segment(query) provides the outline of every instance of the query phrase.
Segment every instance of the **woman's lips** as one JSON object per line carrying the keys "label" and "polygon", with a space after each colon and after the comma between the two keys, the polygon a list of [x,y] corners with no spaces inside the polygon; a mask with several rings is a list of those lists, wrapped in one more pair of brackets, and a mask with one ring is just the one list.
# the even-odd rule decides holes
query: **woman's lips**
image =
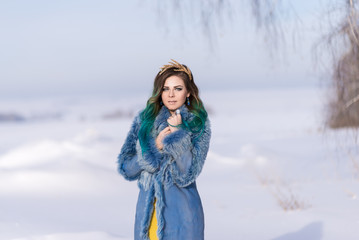
{"label": "woman's lips", "polygon": [[167,102],[171,105],[176,104],[177,101],[169,101]]}

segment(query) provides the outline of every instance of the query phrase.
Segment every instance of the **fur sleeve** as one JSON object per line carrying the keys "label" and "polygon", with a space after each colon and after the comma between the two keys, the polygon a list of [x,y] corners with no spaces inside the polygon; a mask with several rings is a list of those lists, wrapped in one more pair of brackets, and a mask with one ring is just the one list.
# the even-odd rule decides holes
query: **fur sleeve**
{"label": "fur sleeve", "polygon": [[140,117],[141,116],[137,115],[134,120],[131,127],[124,144],[123,145],[120,153],[118,156],[118,172],[126,178],[124,179],[131,180],[135,180],[139,178],[141,171],[142,170],[137,162],[138,159],[136,147],[136,143],[138,138],[138,133],[140,126]]}
{"label": "fur sleeve", "polygon": [[[173,157],[174,161],[171,165],[171,170],[173,179],[176,184],[181,187],[185,187],[193,183],[200,173],[201,171],[208,152],[211,134],[210,125],[209,119],[207,118],[203,132],[196,140],[196,135],[193,135],[189,132],[183,129],[181,129],[167,136],[163,141],[164,145],[163,151]],[[181,171],[176,161],[181,161],[182,157],[190,150],[192,154],[192,160],[190,163],[189,168],[185,172]]]}
{"label": "fur sleeve", "polygon": [[135,118],[119,155],[118,156],[118,170],[120,174],[124,176],[128,180],[134,180],[138,179],[142,170],[152,173],[158,171],[162,157],[161,152],[157,149],[153,136],[149,137],[148,146],[148,151],[143,154],[140,146],[138,138],[138,134],[141,124],[140,117],[139,113]]}

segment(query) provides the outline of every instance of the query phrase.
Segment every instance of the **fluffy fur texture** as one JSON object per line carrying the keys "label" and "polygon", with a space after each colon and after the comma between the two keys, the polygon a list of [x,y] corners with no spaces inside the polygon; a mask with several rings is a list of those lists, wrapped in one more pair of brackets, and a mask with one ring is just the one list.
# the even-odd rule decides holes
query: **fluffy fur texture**
{"label": "fluffy fur texture", "polygon": [[210,130],[209,121],[206,121],[205,127],[201,137],[198,141],[193,141],[192,145],[185,134],[179,136],[180,140],[176,139],[177,135],[171,136],[164,140],[166,148],[163,148],[167,151],[172,155],[174,159],[178,159],[180,155],[185,154],[183,153],[191,147],[192,157],[192,163],[188,171],[184,174],[181,172],[176,164],[171,165],[171,171],[173,179],[176,184],[181,187],[185,187],[193,183],[200,173],[204,164],[207,154],[209,147],[209,143],[211,134]]}
{"label": "fluffy fur texture", "polygon": [[[179,226],[166,226],[166,222],[172,222],[179,221],[174,218],[169,219],[165,219],[164,214],[165,208],[167,216],[171,217],[171,209],[166,207],[166,203],[173,203],[173,201],[191,201],[191,199],[183,198],[186,200],[171,200],[171,196],[164,196],[170,190],[183,196],[183,191],[187,192],[195,191],[194,195],[198,196],[193,202],[197,203],[201,206],[199,196],[195,187],[195,180],[200,173],[207,155],[211,134],[209,122],[207,118],[204,130],[200,136],[184,129],[180,129],[166,136],[163,142],[164,146],[163,151],[159,151],[155,145],[155,139],[159,132],[168,126],[167,120],[170,115],[170,113],[164,105],[155,119],[148,145],[148,149],[145,154],[142,154],[138,141],[138,132],[141,124],[140,117],[136,116],[124,144],[118,157],[118,172],[128,180],[133,180],[138,179],[138,185],[142,194],[145,194],[145,200],[138,202],[137,211],[140,211],[141,220],[139,233],[135,232],[135,239],[148,239],[148,230],[153,209],[154,196],[156,199],[156,207],[158,227],[157,234],[160,240],[165,239],[179,239],[181,235],[168,235],[174,232],[188,231],[178,223]],[[194,116],[184,104],[180,109],[183,120],[190,121]],[[183,156],[190,156],[188,169],[184,171],[179,168],[178,161],[183,161]],[[203,233],[195,233],[195,236],[203,236]],[[204,230],[200,227],[197,227],[199,232]],[[179,203],[179,206],[188,205]],[[197,207],[202,211],[202,206]],[[189,219],[194,219],[191,215]],[[189,196],[193,196],[192,192]]]}
{"label": "fluffy fur texture", "polygon": [[128,174],[128,172],[126,168],[126,164],[132,160],[137,154],[136,147],[137,137],[140,125],[140,117],[136,116],[133,122],[125,142],[122,147],[121,151],[118,157],[118,169],[119,173],[125,177],[125,179],[126,179],[130,181],[138,179],[140,175],[139,176],[139,171],[138,174],[132,175]]}

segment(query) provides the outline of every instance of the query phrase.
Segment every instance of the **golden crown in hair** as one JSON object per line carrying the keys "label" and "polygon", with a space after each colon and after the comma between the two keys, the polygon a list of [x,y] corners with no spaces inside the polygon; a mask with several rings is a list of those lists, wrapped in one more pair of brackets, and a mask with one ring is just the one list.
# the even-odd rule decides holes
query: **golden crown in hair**
{"label": "golden crown in hair", "polygon": [[160,68],[161,70],[159,74],[160,75],[165,71],[168,69],[173,68],[175,68],[174,71],[182,71],[186,73],[189,77],[190,80],[192,80],[192,76],[191,72],[189,68],[183,65],[172,59],[170,60],[173,62],[169,62],[170,64],[165,65]]}

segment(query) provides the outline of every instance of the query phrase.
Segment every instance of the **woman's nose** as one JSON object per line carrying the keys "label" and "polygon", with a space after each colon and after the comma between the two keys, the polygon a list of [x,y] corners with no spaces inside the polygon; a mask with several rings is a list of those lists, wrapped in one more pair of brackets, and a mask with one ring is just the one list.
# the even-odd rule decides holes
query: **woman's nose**
{"label": "woman's nose", "polygon": [[169,96],[172,97],[174,96],[174,91],[172,90],[169,91]]}

